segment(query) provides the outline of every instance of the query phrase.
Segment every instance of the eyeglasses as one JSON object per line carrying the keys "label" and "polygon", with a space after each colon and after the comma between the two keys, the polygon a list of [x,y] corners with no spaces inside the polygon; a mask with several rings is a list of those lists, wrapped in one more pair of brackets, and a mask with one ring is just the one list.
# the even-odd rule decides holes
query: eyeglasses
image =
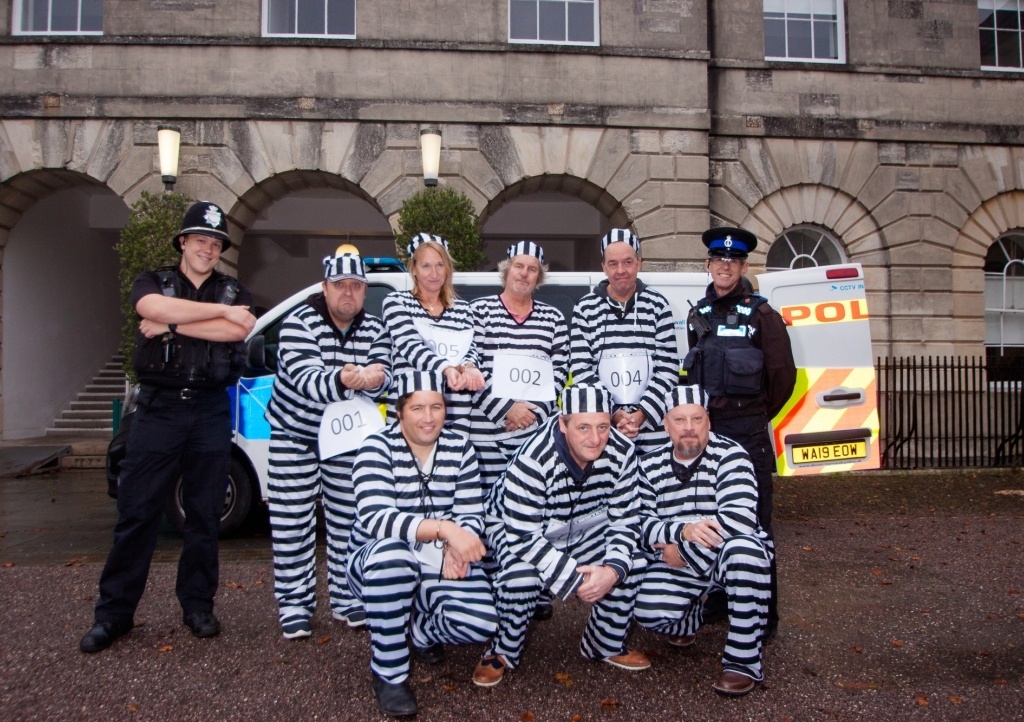
{"label": "eyeglasses", "polygon": [[732,257],[712,257],[708,259],[711,264],[720,266],[722,265],[731,266],[737,264],[741,264],[746,260],[744,259]]}

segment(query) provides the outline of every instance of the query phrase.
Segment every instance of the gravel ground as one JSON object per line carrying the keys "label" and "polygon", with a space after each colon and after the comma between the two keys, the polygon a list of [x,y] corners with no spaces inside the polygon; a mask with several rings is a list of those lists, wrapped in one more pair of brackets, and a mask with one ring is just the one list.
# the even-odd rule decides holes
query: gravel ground
{"label": "gravel ground", "polygon": [[[721,623],[702,630],[695,648],[675,651],[657,636],[635,629],[630,645],[648,652],[655,665],[648,672],[632,673],[582,660],[577,643],[588,609],[581,603],[557,604],[554,620],[534,625],[523,665],[493,690],[476,689],[469,680],[480,648],[448,648],[446,661],[434,667],[414,663],[412,678],[423,721],[629,720],[1024,720],[1024,495],[996,493],[1024,490],[1024,477],[1013,472],[836,476],[779,480],[776,494],[782,627],[765,654],[766,681],[744,699],[725,699],[712,692],[726,629]],[[90,623],[99,565],[31,565],[0,558],[0,594],[7,603],[0,612],[0,720],[378,720],[369,680],[369,635],[329,620],[323,584],[312,640],[286,641],[278,634],[268,549],[262,559],[225,557],[216,611],[225,629],[219,638],[197,641],[183,627],[173,593],[174,564],[156,562],[132,633],[103,654],[82,655],[76,645]]]}

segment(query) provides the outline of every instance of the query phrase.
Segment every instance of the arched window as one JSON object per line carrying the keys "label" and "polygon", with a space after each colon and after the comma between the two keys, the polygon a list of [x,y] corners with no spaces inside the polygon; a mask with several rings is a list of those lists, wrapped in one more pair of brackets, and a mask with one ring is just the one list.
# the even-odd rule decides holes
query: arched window
{"label": "arched window", "polygon": [[766,271],[775,271],[806,268],[843,263],[845,259],[838,242],[828,233],[814,226],[794,226],[781,234],[768,249],[766,261]]}
{"label": "arched window", "polygon": [[1020,357],[1024,352],[1024,321],[1024,232],[1017,230],[1006,233],[997,239],[989,248],[985,258],[985,297],[986,345],[989,357],[1009,356]]}

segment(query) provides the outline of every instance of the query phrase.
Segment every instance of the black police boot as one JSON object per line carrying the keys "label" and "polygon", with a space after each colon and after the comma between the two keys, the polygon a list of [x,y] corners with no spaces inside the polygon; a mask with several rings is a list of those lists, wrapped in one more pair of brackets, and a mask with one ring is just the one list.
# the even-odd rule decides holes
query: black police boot
{"label": "black police boot", "polygon": [[187,613],[183,615],[183,622],[189,628],[193,635],[199,638],[206,638],[215,636],[220,633],[220,624],[212,612],[204,612],[200,611]]}
{"label": "black police boot", "polygon": [[372,686],[378,705],[382,712],[393,717],[411,716],[417,714],[417,703],[414,695],[407,682],[395,683],[389,683],[373,673],[372,678]]}
{"label": "black police boot", "polygon": [[128,633],[133,627],[132,621],[126,622],[96,622],[92,628],[83,637],[80,642],[80,650],[84,653],[96,653],[104,650],[111,646],[115,640]]}

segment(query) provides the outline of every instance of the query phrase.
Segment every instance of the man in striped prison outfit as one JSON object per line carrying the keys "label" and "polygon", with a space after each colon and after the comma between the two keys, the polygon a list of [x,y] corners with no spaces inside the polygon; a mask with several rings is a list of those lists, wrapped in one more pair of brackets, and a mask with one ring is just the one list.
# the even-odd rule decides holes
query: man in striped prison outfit
{"label": "man in striped prison outfit", "polygon": [[[349,537],[354,519],[352,466],[361,428],[363,436],[384,426],[373,400],[390,386],[390,339],[379,319],[363,311],[367,282],[359,255],[343,254],[324,259],[325,275],[321,292],[311,296],[285,319],[280,330],[277,373],[266,416],[271,426],[268,499],[274,555],[275,589],[283,635],[292,640],[311,636],[310,622],[315,606],[315,509],[318,498],[322,500],[326,525],[329,598],[333,617],[359,627],[366,617],[348,589],[345,567]],[[347,420],[360,419],[361,423],[344,432],[341,448],[331,445],[332,436],[319,443],[322,424]]]}
{"label": "man in striped prison outfit", "polygon": [[350,543],[349,578],[353,592],[365,607],[372,646],[372,682],[378,705],[386,714],[397,716],[416,714],[416,699],[407,682],[410,669],[409,637],[418,660],[434,665],[443,660],[444,644],[486,643],[498,626],[490,584],[478,562],[483,558],[484,499],[479,479],[475,452],[465,435],[444,428],[445,405],[438,376],[426,372],[411,372],[398,377],[397,422],[367,439],[355,460],[357,519]]}
{"label": "man in striped prison outfit", "polygon": [[[469,434],[473,393],[483,388],[485,381],[478,368],[479,356],[474,339],[474,316],[469,304],[456,296],[453,285],[454,264],[448,251],[448,242],[439,235],[420,233],[412,237],[406,248],[409,259],[409,272],[413,282],[411,290],[389,292],[382,304],[382,317],[392,338],[393,350],[393,370],[396,377],[409,371],[419,371],[439,374],[444,378],[448,426],[463,433]],[[388,400],[388,421],[394,421],[394,393]]]}
{"label": "man in striped prison outfit", "polygon": [[521,241],[507,248],[506,257],[498,266],[503,288],[502,294],[480,298],[471,303],[476,321],[474,338],[480,357],[480,366],[488,385],[474,396],[470,438],[478,454],[481,478],[488,493],[517,449],[556,411],[556,401],[568,377],[568,333],[564,315],[553,306],[533,300],[533,292],[543,283],[547,268],[542,247],[530,241]]}
{"label": "man in striped prison outfit", "polygon": [[674,388],[666,401],[665,428],[671,442],[641,458],[641,523],[642,549],[651,559],[636,599],[635,618],[641,626],[669,636],[668,643],[681,648],[694,645],[701,622],[701,598],[711,590],[724,589],[728,604],[729,631],[722,659],[722,671],[713,686],[720,693],[732,696],[746,695],[762,679],[761,644],[770,593],[770,560],[773,548],[767,534],[759,527],[757,517],[757,486],[748,454],[734,441],[710,432],[707,394],[697,385]]}
{"label": "man in striped prison outfit", "polygon": [[574,382],[605,385],[615,402],[612,420],[616,429],[634,441],[639,454],[648,451],[664,442],[662,402],[666,393],[678,383],[679,364],[670,306],[666,298],[637,278],[641,263],[639,239],[627,229],[613,229],[601,240],[602,266],[607,278],[577,302],[573,314],[570,367]]}
{"label": "man in striped prison outfit", "polygon": [[575,384],[562,392],[562,414],[545,422],[533,437],[522,446],[492,492],[488,508],[488,537],[500,568],[492,575],[499,621],[497,633],[474,672],[472,681],[481,687],[499,684],[506,670],[520,665],[527,628],[542,588],[566,599],[573,594],[593,606],[579,649],[586,658],[631,670],[648,669],[650,662],[641,652],[628,650],[625,645],[644,562],[638,553],[638,519],[637,463],[633,444],[611,427],[611,400],[605,388]]}

